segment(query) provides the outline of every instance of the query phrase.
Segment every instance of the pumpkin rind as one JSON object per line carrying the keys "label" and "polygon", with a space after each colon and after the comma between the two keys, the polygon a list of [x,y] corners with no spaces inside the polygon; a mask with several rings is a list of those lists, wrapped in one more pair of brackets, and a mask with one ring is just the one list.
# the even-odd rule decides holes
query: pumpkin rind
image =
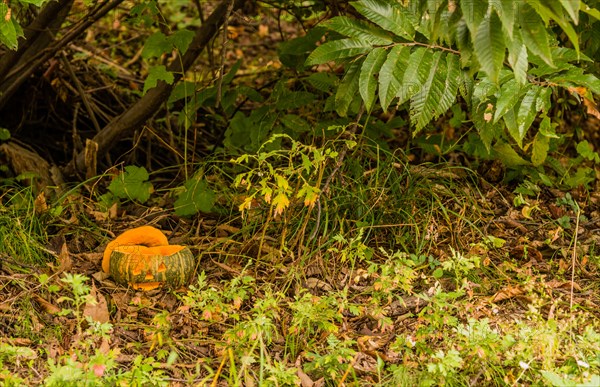
{"label": "pumpkin rind", "polygon": [[168,245],[168,239],[161,230],[151,226],[143,226],[125,231],[107,245],[103,255],[102,268],[105,273],[109,273],[109,270],[112,250],[122,246],[127,246],[140,245],[150,247]]}
{"label": "pumpkin rind", "polygon": [[175,245],[150,247],[142,246],[121,246],[113,249],[110,253],[109,266],[108,271],[116,282],[125,286],[129,285],[137,289],[149,290],[162,286],[177,288],[184,286],[190,281],[195,268],[195,260],[194,256],[188,247]]}

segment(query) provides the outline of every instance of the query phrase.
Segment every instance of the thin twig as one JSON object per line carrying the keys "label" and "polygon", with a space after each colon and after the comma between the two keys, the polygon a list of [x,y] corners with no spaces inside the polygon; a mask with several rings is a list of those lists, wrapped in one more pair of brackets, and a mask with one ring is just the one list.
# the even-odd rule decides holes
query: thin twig
{"label": "thin twig", "polygon": [[222,86],[224,74],[225,59],[226,53],[226,45],[228,41],[228,31],[229,17],[233,9],[233,0],[230,0],[228,6],[223,27],[223,36],[221,48],[221,59],[219,77],[217,81],[217,93],[216,98],[215,107],[219,107],[221,105],[222,93]]}
{"label": "thin twig", "polygon": [[578,230],[579,228],[579,222],[581,210],[577,202],[575,201],[577,207],[576,220],[574,237],[572,255],[572,260],[571,264],[572,268],[571,272],[570,305],[571,311],[573,307],[574,295],[575,271],[576,260],[577,256]]}

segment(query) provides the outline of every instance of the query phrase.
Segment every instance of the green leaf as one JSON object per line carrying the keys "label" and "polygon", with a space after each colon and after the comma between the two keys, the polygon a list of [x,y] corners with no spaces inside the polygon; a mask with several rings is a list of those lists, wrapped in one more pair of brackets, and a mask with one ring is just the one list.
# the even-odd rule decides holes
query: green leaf
{"label": "green leaf", "polygon": [[536,105],[537,98],[541,88],[537,86],[530,86],[526,92],[520,104],[517,115],[517,131],[508,131],[516,141],[520,148],[522,148],[522,141],[527,131],[533,122],[537,114]]}
{"label": "green leaf", "polygon": [[506,48],[503,35],[501,22],[496,13],[490,13],[480,23],[473,43],[477,57],[482,69],[487,73],[490,79],[494,82],[498,82],[498,76],[503,64]]}
{"label": "green leaf", "polygon": [[369,43],[356,39],[342,39],[324,43],[324,44],[316,48],[309,56],[306,61],[307,66],[315,65],[350,57],[354,57],[369,52],[372,48]]}
{"label": "green leaf", "polygon": [[308,76],[306,80],[310,83],[311,86],[318,90],[322,92],[330,92],[332,88],[334,88],[338,81],[338,78],[334,75],[328,72],[316,72]]}
{"label": "green leaf", "polygon": [[392,48],[388,54],[386,60],[382,66],[379,75],[379,96],[381,107],[386,112],[392,100],[396,97],[401,86],[402,78],[410,56],[410,48],[402,45],[397,45]]}
{"label": "green leaf", "polygon": [[497,1],[490,1],[490,5],[494,8],[501,21],[503,26],[508,33],[508,37],[512,39],[515,19],[515,8],[516,2],[513,0],[501,0]]}
{"label": "green leaf", "polygon": [[358,61],[351,64],[348,69],[337,90],[335,98],[335,104],[336,110],[340,116],[345,117],[348,111],[348,109],[358,91],[359,84],[360,70],[362,62]]}
{"label": "green leaf", "polygon": [[413,40],[415,32],[414,27],[409,19],[405,16],[406,12],[397,4],[386,0],[361,0],[356,2],[351,3],[355,9],[369,20],[380,26],[382,28],[408,40]]}
{"label": "green leaf", "polygon": [[150,67],[148,75],[144,83],[143,94],[144,94],[150,89],[156,87],[159,80],[165,81],[166,83],[171,84],[174,82],[174,76],[172,72],[167,71],[165,65],[160,65],[158,66]]}
{"label": "green leaf", "polygon": [[372,45],[387,45],[393,42],[388,33],[366,22],[349,18],[344,16],[337,16],[324,23],[326,27],[348,37],[364,41]]}
{"label": "green leaf", "polygon": [[521,89],[515,78],[513,78],[508,81],[502,85],[500,90],[497,94],[497,99],[493,122],[496,123],[499,119],[503,117],[506,112],[511,109],[516,105],[518,101],[521,96]]}
{"label": "green leaf", "polygon": [[0,141],[5,141],[9,139],[10,139],[11,135],[10,131],[8,129],[0,127]]}
{"label": "green leaf", "polygon": [[120,173],[111,182],[108,189],[114,196],[120,199],[126,199],[138,201],[143,204],[148,200],[153,190],[152,184],[148,181],[149,175],[147,171],[144,167],[130,166],[126,166],[124,172]]}
{"label": "green leaf", "polygon": [[517,167],[531,164],[527,160],[523,159],[509,144],[505,143],[499,143],[493,148],[497,157],[508,167]]}
{"label": "green leaf", "polygon": [[18,47],[18,37],[23,36],[22,30],[20,26],[16,20],[11,16],[9,16],[9,10],[8,6],[4,2],[0,2],[0,42],[12,50],[16,50]]}
{"label": "green leaf", "polygon": [[464,16],[464,20],[472,36],[475,36],[478,29],[479,25],[485,16],[487,12],[488,6],[488,2],[480,0],[460,0],[460,7]]}
{"label": "green leaf", "polygon": [[396,96],[399,98],[398,104],[402,104],[416,94],[420,89],[428,74],[432,61],[433,54],[431,50],[426,49],[422,47],[417,47],[411,54],[405,69],[402,83]]}
{"label": "green leaf", "polygon": [[527,4],[521,4],[519,11],[521,34],[522,40],[530,51],[544,60],[548,65],[553,66],[553,63],[550,44],[550,39],[543,22],[539,15]]}
{"label": "green leaf", "polygon": [[426,79],[419,92],[414,95],[411,99],[411,107],[410,111],[411,121],[415,128],[413,135],[417,133],[429,123],[434,117],[444,91],[447,69],[445,59],[441,51],[437,51],[433,56],[427,79]]}
{"label": "green leaf", "polygon": [[194,37],[195,33],[189,30],[183,29],[177,31],[169,37],[169,40],[179,51],[182,56],[187,50]]}
{"label": "green leaf", "polygon": [[514,75],[516,80],[520,85],[524,85],[527,80],[527,72],[529,63],[528,60],[528,54],[526,46],[522,42],[520,38],[521,37],[517,38],[517,33],[514,40],[508,44],[508,61],[513,70]]}
{"label": "green leaf", "polygon": [[307,121],[301,117],[295,114],[287,114],[280,118],[281,123],[287,128],[291,130],[295,133],[300,134],[310,131],[311,127]]}
{"label": "green leaf", "polygon": [[306,35],[286,41],[280,43],[277,48],[280,62],[285,66],[299,70],[304,68],[306,60],[309,55],[317,46],[317,42],[319,42],[327,30],[322,27],[315,27],[310,29],[309,29]]}
{"label": "green leaf", "polygon": [[535,136],[533,143],[531,161],[534,166],[538,166],[543,164],[548,154],[550,139],[546,136],[539,132]]}
{"label": "green leaf", "polygon": [[189,216],[198,213],[199,211],[207,213],[211,211],[215,202],[215,193],[209,187],[208,183],[205,179],[198,176],[195,176],[187,181],[184,185],[185,190],[180,194],[174,204],[175,214],[179,216]]}
{"label": "green leaf", "polygon": [[144,45],[142,52],[142,56],[144,59],[157,58],[163,55],[163,54],[170,53],[173,47],[172,43],[169,40],[162,32],[156,32],[148,37]]}
{"label": "green leaf", "polygon": [[32,4],[39,7],[43,5],[45,3],[49,1],[50,0],[19,0],[20,3],[27,3]]}
{"label": "green leaf", "polygon": [[460,79],[460,68],[458,55],[448,54],[446,57],[447,70],[446,68],[446,78],[444,84],[444,90],[435,110],[434,118],[444,113],[453,105],[456,100]]}
{"label": "green leaf", "polygon": [[578,24],[578,19],[581,2],[582,1],[576,0],[559,0],[564,9],[565,9],[575,24]]}
{"label": "green leaf", "polygon": [[366,111],[370,112],[375,100],[377,85],[377,76],[387,56],[387,51],[383,48],[379,47],[372,50],[368,55],[362,65],[359,77],[359,92],[365,104]]}

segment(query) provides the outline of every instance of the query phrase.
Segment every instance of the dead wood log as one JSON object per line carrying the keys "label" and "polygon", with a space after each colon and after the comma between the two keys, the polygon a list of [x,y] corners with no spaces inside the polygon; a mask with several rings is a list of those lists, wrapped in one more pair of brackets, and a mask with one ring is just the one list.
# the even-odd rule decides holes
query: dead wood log
{"label": "dead wood log", "polygon": [[[188,49],[183,56],[175,58],[167,69],[174,74],[174,81],[171,85],[162,81],[158,82],[157,86],[151,89],[140,99],[125,111],[110,122],[98,133],[92,139],[98,146],[98,156],[103,156],[114,142],[130,134],[135,129],[141,127],[143,123],[159,111],[160,106],[166,101],[175,85],[189,68],[219,30],[231,12],[239,9],[246,0],[223,0],[213,12],[196,31],[195,35]],[[85,152],[81,151],[76,156],[64,169],[64,174],[68,176],[85,171],[86,167],[85,163],[86,157]]]}

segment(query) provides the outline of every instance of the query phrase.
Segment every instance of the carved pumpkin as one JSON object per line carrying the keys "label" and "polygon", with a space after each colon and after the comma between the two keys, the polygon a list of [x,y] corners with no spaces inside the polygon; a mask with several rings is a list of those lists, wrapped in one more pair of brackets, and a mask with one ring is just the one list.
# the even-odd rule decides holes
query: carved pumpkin
{"label": "carved pumpkin", "polygon": [[135,289],[148,290],[163,286],[177,288],[186,285],[190,280],[195,268],[195,258],[188,247],[177,245],[169,245],[166,236],[159,230],[150,226],[144,226],[126,231],[108,244],[103,255],[102,268],[104,272],[109,273],[116,282],[122,285],[131,286]]}

